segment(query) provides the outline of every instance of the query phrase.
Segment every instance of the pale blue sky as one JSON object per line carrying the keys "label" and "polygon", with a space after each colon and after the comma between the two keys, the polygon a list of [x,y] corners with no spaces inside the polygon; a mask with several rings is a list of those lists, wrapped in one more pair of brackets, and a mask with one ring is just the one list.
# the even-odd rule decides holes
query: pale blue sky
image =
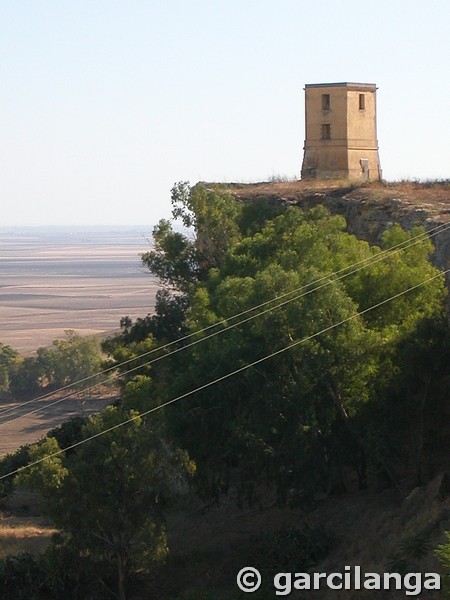
{"label": "pale blue sky", "polygon": [[386,178],[450,178],[450,34],[450,3],[446,0],[381,0],[366,2],[349,0],[308,2],[287,0],[0,0],[0,126],[1,198],[0,225],[37,224],[122,224],[153,223],[170,213],[170,187],[178,180],[236,181],[263,180],[275,175],[299,176],[304,134],[304,83],[358,81],[378,84],[378,133],[382,169]]}

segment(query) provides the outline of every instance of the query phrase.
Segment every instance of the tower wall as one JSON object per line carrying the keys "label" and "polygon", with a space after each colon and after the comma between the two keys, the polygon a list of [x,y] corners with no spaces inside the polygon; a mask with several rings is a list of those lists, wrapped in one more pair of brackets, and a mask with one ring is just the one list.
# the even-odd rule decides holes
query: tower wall
{"label": "tower wall", "polygon": [[335,83],[337,84],[314,84],[305,86],[305,142],[302,169],[302,178],[319,178],[379,179],[381,175],[378,156],[378,144],[376,136],[376,85],[370,84]]}

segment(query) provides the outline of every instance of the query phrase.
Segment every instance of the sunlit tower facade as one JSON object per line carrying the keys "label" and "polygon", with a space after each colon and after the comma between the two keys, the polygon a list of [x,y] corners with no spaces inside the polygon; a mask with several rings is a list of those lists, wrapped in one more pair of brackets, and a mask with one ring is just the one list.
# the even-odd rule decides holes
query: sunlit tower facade
{"label": "sunlit tower facade", "polygon": [[363,181],[381,179],[381,172],[378,149],[376,107],[376,85],[368,83],[344,83],[305,84],[305,137],[304,152],[301,175],[302,179],[346,179]]}

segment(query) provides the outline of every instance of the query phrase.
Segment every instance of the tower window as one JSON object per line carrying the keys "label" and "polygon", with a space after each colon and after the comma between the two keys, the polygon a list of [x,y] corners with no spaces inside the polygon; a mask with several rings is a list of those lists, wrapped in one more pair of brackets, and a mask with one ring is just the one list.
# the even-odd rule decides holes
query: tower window
{"label": "tower window", "polygon": [[330,94],[322,94],[322,110],[330,110]]}
{"label": "tower window", "polygon": [[359,94],[359,110],[365,110],[365,94]]}
{"label": "tower window", "polygon": [[329,124],[322,124],[321,127],[321,137],[323,140],[327,140],[331,139],[331,125]]}

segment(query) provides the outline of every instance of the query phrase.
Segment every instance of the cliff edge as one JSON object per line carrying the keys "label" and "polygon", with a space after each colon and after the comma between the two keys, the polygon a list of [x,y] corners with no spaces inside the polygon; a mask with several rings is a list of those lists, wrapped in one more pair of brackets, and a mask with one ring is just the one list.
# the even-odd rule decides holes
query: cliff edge
{"label": "cliff edge", "polygon": [[[378,244],[383,232],[394,223],[399,223],[404,229],[409,230],[416,225],[422,226],[428,231],[442,225],[444,226],[432,239],[435,249],[433,263],[441,269],[448,269],[450,265],[450,181],[437,182],[400,182],[396,183],[372,182],[361,184],[350,184],[349,182],[325,180],[307,180],[288,182],[265,182],[248,184],[232,183],[224,185],[237,200],[249,202],[263,200],[288,206],[292,205],[307,210],[318,205],[325,205],[332,214],[342,215],[346,219],[348,231],[372,244]],[[450,285],[450,276],[446,279]]]}

